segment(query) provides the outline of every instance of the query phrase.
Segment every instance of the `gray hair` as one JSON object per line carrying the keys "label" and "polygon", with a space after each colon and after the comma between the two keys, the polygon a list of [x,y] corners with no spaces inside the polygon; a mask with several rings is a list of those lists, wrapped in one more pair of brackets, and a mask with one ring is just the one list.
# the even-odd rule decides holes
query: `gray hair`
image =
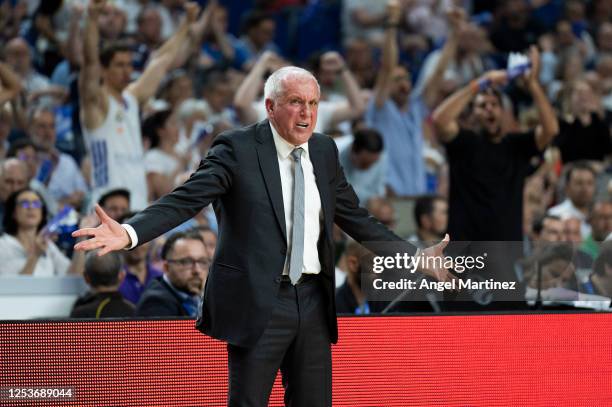
{"label": "gray hair", "polygon": [[315,81],[320,95],[320,87],[317,80],[312,73],[302,68],[294,66],[287,66],[289,67],[284,67],[277,70],[270,75],[266,81],[264,87],[264,100],[270,99],[275,100],[284,93],[284,89],[283,82],[290,77],[309,78]]}

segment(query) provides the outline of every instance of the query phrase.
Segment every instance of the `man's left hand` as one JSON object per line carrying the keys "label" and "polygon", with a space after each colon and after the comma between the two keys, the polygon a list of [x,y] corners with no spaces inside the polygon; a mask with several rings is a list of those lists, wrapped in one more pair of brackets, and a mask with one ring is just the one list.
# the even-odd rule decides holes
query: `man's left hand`
{"label": "man's left hand", "polygon": [[438,243],[423,250],[419,255],[424,257],[422,264],[433,267],[421,268],[418,271],[425,275],[433,278],[438,281],[443,282],[450,281],[457,278],[449,272],[444,266],[444,255],[443,251],[450,241],[449,235],[447,233],[443,240]]}

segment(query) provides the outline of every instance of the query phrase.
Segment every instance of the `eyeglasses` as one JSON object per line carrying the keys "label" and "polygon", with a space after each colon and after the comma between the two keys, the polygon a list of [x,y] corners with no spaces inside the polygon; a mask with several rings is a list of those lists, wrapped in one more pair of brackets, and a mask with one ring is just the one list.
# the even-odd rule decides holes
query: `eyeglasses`
{"label": "eyeglasses", "polygon": [[16,203],[20,206],[20,207],[26,209],[30,208],[34,209],[38,209],[42,208],[42,202],[39,200],[32,200],[34,201],[26,200],[21,200]]}
{"label": "eyeglasses", "polygon": [[167,259],[166,261],[171,264],[175,264],[181,268],[193,268],[197,264],[201,268],[208,268],[211,262],[207,259],[201,258],[202,259],[184,258],[179,259]]}

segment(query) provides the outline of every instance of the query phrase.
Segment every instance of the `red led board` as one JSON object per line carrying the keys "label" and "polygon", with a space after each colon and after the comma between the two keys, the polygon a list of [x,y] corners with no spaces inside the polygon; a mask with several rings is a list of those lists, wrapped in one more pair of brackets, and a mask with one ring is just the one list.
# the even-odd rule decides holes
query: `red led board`
{"label": "red led board", "polygon": [[[612,314],[535,314],[523,315],[340,317],[340,343],[333,348],[333,406],[505,406],[612,406]],[[191,320],[167,321],[35,322],[0,323],[0,387],[3,391],[0,406],[221,406],[226,404],[227,362],[224,344],[204,336],[195,330]],[[281,406],[283,390],[278,377],[271,398],[270,406]],[[39,389],[38,397],[20,390],[18,398],[16,389]],[[49,397],[41,398],[41,389],[58,390]],[[71,389],[71,397],[59,397],[60,389]]]}

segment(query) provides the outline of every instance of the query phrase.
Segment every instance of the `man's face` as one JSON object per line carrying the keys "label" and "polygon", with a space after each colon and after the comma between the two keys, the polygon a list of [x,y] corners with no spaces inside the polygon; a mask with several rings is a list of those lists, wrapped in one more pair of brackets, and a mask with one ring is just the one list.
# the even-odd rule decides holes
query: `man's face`
{"label": "man's face", "polygon": [[501,126],[502,108],[499,99],[494,95],[481,93],[476,96],[474,103],[474,115],[478,123],[488,136],[498,136],[501,132]]}
{"label": "man's face", "polygon": [[121,9],[109,3],[103,10],[99,16],[98,21],[101,36],[106,39],[114,40],[119,38],[125,27],[127,21],[124,13]]}
{"label": "man's face", "polygon": [[290,77],[285,79],[283,93],[274,100],[266,99],[266,107],[268,114],[270,120],[280,135],[289,143],[297,146],[306,143],[311,137],[316,125],[318,110],[318,106],[320,95],[316,84],[313,79],[306,77]]}
{"label": "man's face", "polygon": [[566,193],[568,197],[576,207],[584,207],[590,205],[593,200],[595,192],[595,179],[593,174],[591,171],[583,169],[574,169],[572,172],[566,188]]}
{"label": "man's face", "polygon": [[271,19],[267,19],[262,21],[255,27],[250,31],[250,37],[254,44],[260,49],[273,40],[275,33],[275,21]]}
{"label": "man's face", "polygon": [[54,149],[56,139],[55,118],[52,112],[45,111],[41,111],[34,116],[31,124],[30,133],[34,142],[44,150],[49,151]]}
{"label": "man's face", "polygon": [[106,199],[103,209],[111,218],[117,221],[129,212],[129,201],[126,197],[119,195],[115,195],[117,196],[112,196]]}
{"label": "man's face", "polygon": [[119,92],[123,91],[129,84],[131,80],[132,70],[132,59],[131,52],[122,51],[114,54],[108,67],[102,69],[102,73],[105,84],[111,88]]}
{"label": "man's face", "polygon": [[432,232],[440,236],[441,236],[445,233],[447,229],[448,219],[448,205],[446,201],[439,199],[435,199],[433,206],[433,210],[431,215],[432,227]]}
{"label": "man's face", "polygon": [[397,105],[404,105],[407,101],[412,89],[411,78],[410,74],[405,68],[401,67],[396,67],[392,74],[391,81],[391,85],[390,96]]}
{"label": "man's face", "polygon": [[581,230],[581,221],[575,218],[570,218],[563,221],[563,233],[564,241],[571,243],[575,246],[579,245],[582,241]]}
{"label": "man's face", "polygon": [[159,42],[161,38],[161,33],[162,21],[160,15],[158,11],[154,9],[148,9],[143,14],[138,27],[139,32],[147,43],[155,44]]}
{"label": "man's face", "polygon": [[7,164],[5,163],[0,176],[0,199],[3,203],[13,193],[24,188],[28,185],[27,168],[23,163],[14,161]]}
{"label": "man's face", "polygon": [[217,83],[210,87],[205,93],[204,97],[209,104],[213,111],[217,113],[221,113],[227,106],[231,104],[232,94],[232,89],[230,85],[226,83]]}
{"label": "man's face", "polygon": [[5,49],[6,62],[17,72],[21,74],[25,74],[28,73],[31,67],[31,58],[30,51],[26,42],[20,38],[16,38],[8,42]]}
{"label": "man's face", "polygon": [[206,249],[207,254],[210,259],[214,258],[214,254],[216,249],[217,241],[217,237],[215,233],[210,230],[206,230],[208,231],[204,231],[200,232],[201,237],[203,238]]}
{"label": "man's face", "polygon": [[541,231],[539,240],[546,242],[558,242],[563,240],[563,221],[558,219],[546,218],[543,222],[543,226]]}
{"label": "man's face", "polygon": [[380,158],[381,152],[373,152],[365,150],[362,150],[358,152],[351,152],[351,160],[355,168],[362,170],[366,170],[376,163]]}
{"label": "man's face", "polygon": [[596,204],[593,210],[591,217],[592,234],[595,241],[603,241],[612,231],[612,203],[605,202]]}
{"label": "man's face", "polygon": [[200,294],[204,286],[209,270],[210,259],[207,254],[205,245],[200,240],[192,239],[179,239],[175,243],[164,264],[165,271],[170,281],[176,288],[194,295]]}

